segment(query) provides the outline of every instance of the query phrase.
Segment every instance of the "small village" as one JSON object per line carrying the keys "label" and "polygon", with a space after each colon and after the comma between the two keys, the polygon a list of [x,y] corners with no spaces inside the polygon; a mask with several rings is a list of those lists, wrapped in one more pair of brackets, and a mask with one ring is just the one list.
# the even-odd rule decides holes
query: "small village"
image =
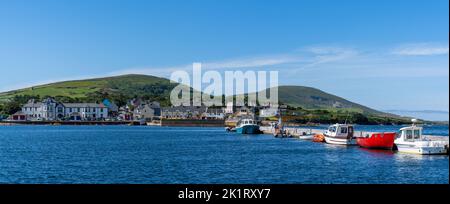
{"label": "small village", "polygon": [[183,106],[161,107],[160,103],[156,101],[149,101],[138,99],[132,99],[124,106],[119,107],[112,101],[105,99],[99,103],[66,103],[60,102],[50,97],[40,101],[31,98],[27,103],[22,106],[21,110],[9,116],[4,122],[35,122],[52,123],[56,122],[60,123],[69,122],[133,122],[133,124],[146,125],[161,125],[161,121],[167,120],[178,121],[194,121],[199,126],[207,125],[211,126],[225,126],[223,125],[233,126],[239,119],[244,118],[262,119],[276,116],[280,110],[284,109],[273,108],[269,106],[265,107],[260,107],[234,106],[233,103],[229,103],[224,107],[188,106]]}

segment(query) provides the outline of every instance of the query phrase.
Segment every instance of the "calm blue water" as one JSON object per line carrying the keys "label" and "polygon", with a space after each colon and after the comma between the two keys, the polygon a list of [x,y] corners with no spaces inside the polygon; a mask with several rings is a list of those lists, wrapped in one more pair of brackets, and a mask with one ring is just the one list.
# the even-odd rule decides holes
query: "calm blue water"
{"label": "calm blue water", "polygon": [[[223,128],[195,128],[116,126],[0,126],[0,183],[449,183],[449,156],[424,156],[369,150],[356,147],[335,146],[294,139],[280,139],[267,135],[246,136],[225,132]],[[427,131],[448,135],[448,126],[442,127],[427,127]],[[363,126],[371,129],[393,128],[388,126]]]}

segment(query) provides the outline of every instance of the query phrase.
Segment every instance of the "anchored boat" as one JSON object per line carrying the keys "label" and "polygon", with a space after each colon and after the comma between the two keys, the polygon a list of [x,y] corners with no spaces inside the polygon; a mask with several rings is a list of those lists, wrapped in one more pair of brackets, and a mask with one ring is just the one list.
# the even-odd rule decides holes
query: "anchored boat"
{"label": "anchored boat", "polygon": [[352,125],[344,124],[336,124],[329,126],[329,127],[325,132],[324,134],[325,142],[330,144],[347,145],[351,145],[355,144],[354,140],[353,139],[353,134],[354,130]]}
{"label": "anchored boat", "polygon": [[259,134],[260,132],[259,126],[254,119],[242,119],[240,120],[239,120],[235,128],[237,133],[246,134]]}
{"label": "anchored boat", "polygon": [[393,147],[396,134],[395,132],[381,132],[383,133],[377,132],[371,132],[369,133],[361,133],[365,135],[360,137],[356,137],[356,141],[359,146],[361,147],[375,149],[386,149],[391,150]]}
{"label": "anchored boat", "polygon": [[449,145],[448,141],[435,141],[428,139],[424,138],[422,132],[423,128],[415,125],[416,120],[412,119],[413,123],[412,126],[401,128],[397,138],[396,138],[394,142],[399,152],[411,153],[424,155],[441,154],[448,154],[448,145]]}

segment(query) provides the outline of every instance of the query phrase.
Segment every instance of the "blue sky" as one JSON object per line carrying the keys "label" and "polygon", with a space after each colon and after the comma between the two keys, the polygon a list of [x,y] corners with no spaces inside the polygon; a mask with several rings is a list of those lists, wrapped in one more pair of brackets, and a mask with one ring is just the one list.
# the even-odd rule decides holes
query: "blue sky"
{"label": "blue sky", "polygon": [[359,103],[381,110],[432,110],[449,111],[449,63],[448,59],[449,13],[447,0],[417,1],[408,0],[382,1],[321,0],[269,1],[244,0],[210,1],[51,1],[0,1],[0,68],[1,72],[0,91],[4,91],[48,82],[89,77],[107,76],[128,73],[139,73],[169,77],[170,70],[187,68],[192,62],[202,62],[206,69],[222,70],[261,69],[279,70],[280,84],[288,84],[312,86]]}

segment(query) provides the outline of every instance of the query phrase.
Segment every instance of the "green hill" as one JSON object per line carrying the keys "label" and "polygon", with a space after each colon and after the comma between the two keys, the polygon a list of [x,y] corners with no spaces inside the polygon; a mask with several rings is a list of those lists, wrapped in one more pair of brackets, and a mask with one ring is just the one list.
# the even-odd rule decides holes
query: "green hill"
{"label": "green hill", "polygon": [[290,106],[296,107],[300,107],[308,109],[327,109],[334,110],[341,109],[350,110],[358,112],[367,114],[371,114],[392,115],[378,111],[362,105],[349,101],[345,99],[325,92],[315,88],[302,86],[281,86],[278,88],[279,96],[279,101]]}
{"label": "green hill", "polygon": [[[11,114],[30,98],[37,98],[42,99],[49,96],[63,102],[89,102],[100,101],[105,98],[111,99],[119,105],[124,105],[130,99],[138,97],[147,100],[154,100],[159,101],[164,106],[170,105],[170,91],[178,84],[172,83],[167,79],[153,76],[143,75],[124,75],[120,76],[60,82],[42,85],[1,93],[0,94],[0,111],[7,114]],[[347,117],[348,113],[361,114],[355,116],[360,117],[369,115],[378,117],[378,119],[388,117],[397,119],[400,117],[394,115],[381,112],[347,100],[311,87],[295,86],[279,86],[279,99],[280,103],[286,104],[297,111],[295,114],[317,116],[319,121],[324,120],[323,116],[328,115],[327,120],[334,117],[338,118]]]}
{"label": "green hill", "polygon": [[111,98],[119,103],[125,103],[127,100],[138,96],[147,99],[152,99],[167,102],[169,101],[170,90],[178,84],[171,84],[168,79],[145,75],[123,75],[121,76],[69,81],[60,82],[36,86],[2,93],[0,93],[0,102],[4,102],[18,96],[36,97],[41,98],[49,96],[54,97],[62,101],[71,102],[75,101],[79,102],[100,100],[103,98]]}
{"label": "green hill", "polygon": [[285,119],[290,122],[305,123],[343,123],[345,122],[361,124],[401,124],[410,123],[410,118],[397,116],[393,114],[381,112],[359,104],[349,101],[345,99],[325,92],[315,88],[300,86],[280,86],[278,90],[279,94],[279,102],[289,106]]}

